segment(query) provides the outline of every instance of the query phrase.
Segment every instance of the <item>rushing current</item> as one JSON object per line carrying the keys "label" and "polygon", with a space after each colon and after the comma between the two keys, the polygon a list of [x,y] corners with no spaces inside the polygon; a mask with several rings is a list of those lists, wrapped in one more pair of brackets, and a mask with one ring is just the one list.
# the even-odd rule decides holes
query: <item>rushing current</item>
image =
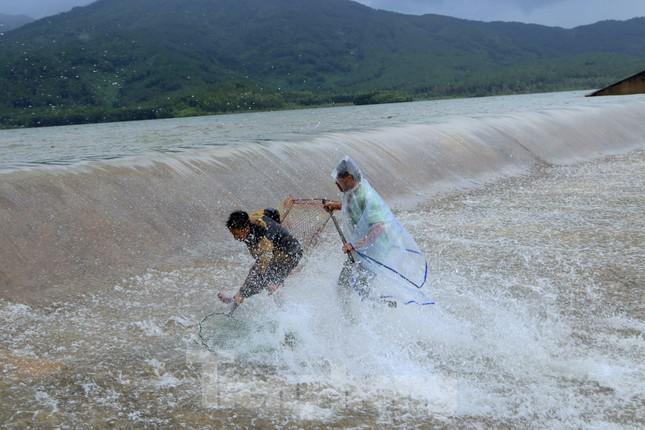
{"label": "rushing current", "polygon": [[[645,395],[645,96],[587,99],[579,93],[550,94],[236,115],[0,132],[0,424],[7,428],[181,427],[186,428],[365,428],[384,427],[643,428]],[[349,316],[339,303],[335,283],[344,259],[336,232],[328,228],[320,244],[277,295],[249,298],[231,318],[218,314],[228,309],[216,300],[217,291],[233,292],[239,287],[251,262],[245,248],[230,237],[223,224],[230,210],[269,207],[288,194],[300,197],[337,197],[328,174],[342,156],[350,154],[427,255],[433,306],[393,308],[355,300]]]}

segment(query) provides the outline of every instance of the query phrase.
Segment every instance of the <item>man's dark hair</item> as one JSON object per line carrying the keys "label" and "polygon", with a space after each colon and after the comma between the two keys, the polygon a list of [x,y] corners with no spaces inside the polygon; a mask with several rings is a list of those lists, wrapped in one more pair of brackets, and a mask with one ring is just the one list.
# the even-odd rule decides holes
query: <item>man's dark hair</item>
{"label": "man's dark hair", "polygon": [[234,229],[240,229],[245,227],[250,224],[250,219],[248,213],[241,211],[236,211],[231,213],[227,222],[226,221],[226,225],[229,230]]}

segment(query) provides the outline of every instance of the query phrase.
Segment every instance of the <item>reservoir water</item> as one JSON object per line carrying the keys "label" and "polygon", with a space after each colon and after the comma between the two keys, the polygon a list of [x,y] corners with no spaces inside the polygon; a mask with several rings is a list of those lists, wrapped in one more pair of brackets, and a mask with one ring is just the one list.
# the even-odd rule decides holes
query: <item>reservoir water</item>
{"label": "reservoir water", "polygon": [[[579,93],[550,94],[256,114],[0,132],[0,328],[0,358],[0,422],[6,428],[205,427],[371,428],[384,427],[642,428],[645,397],[645,215],[645,97],[586,99]],[[288,194],[304,197],[336,197],[328,173],[345,153],[356,160],[427,254],[434,306],[391,308],[355,301],[349,320],[339,307],[334,283],[343,260],[336,235],[330,230],[303,267],[274,298],[262,294],[245,303],[231,319],[216,315],[202,323],[208,349],[197,336],[203,316],[226,309],[216,302],[216,291],[235,291],[251,263],[245,249],[231,239],[222,224],[228,211],[266,207]]]}

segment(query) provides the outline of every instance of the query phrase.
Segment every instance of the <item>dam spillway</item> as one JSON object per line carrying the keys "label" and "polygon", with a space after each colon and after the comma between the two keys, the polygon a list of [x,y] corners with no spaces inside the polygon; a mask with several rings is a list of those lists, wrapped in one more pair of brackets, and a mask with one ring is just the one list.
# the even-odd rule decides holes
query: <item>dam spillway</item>
{"label": "dam spillway", "polygon": [[[587,103],[568,95],[564,104],[535,109],[536,96],[504,99],[493,113],[441,115],[379,127],[336,129],[276,139],[187,148],[168,147],[142,152],[121,146],[128,139],[112,141],[110,149],[94,145],[115,129],[58,129],[49,131],[57,156],[43,155],[39,164],[21,162],[18,151],[38,152],[24,145],[4,153],[0,187],[1,235],[3,242],[0,354],[3,364],[0,415],[7,427],[124,427],[277,426],[345,428],[353,426],[552,427],[643,427],[640,411],[645,378],[642,306],[645,185],[643,101]],[[216,354],[207,354],[194,337],[202,317],[221,308],[215,293],[238,288],[250,263],[245,249],[228,236],[222,222],[231,209],[271,206],[288,192],[299,196],[335,197],[329,170],[345,153],[353,157],[418,242],[428,259],[433,307],[391,309],[358,302],[355,320],[346,322],[338,305],[334,283],[343,261],[337,238],[331,233],[275,298],[260,294],[240,308],[234,321],[212,318],[203,325],[207,340],[220,346]],[[135,128],[146,127],[160,141],[178,127],[186,137],[196,123],[225,124],[216,117],[188,122],[114,125],[145,145]],[[72,133],[86,146],[65,152],[63,139],[53,142],[53,136]],[[416,104],[378,107],[383,123],[396,109],[423,110]],[[270,113],[268,121],[286,125],[300,113]],[[0,137],[6,149],[20,132],[29,141],[30,129]],[[324,122],[324,113],[314,111],[312,129]],[[488,100],[459,101],[479,110]]]}

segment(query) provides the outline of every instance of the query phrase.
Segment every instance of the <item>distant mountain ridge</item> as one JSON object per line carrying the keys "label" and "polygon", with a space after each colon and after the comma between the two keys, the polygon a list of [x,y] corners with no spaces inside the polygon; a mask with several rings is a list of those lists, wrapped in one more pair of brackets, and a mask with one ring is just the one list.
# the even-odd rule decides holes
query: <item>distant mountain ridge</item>
{"label": "distant mountain ridge", "polygon": [[28,16],[24,15],[9,15],[0,13],[0,33],[12,30],[34,21],[34,19]]}
{"label": "distant mountain ridge", "polygon": [[0,85],[0,126],[36,125],[174,116],[357,101],[366,102],[406,100],[414,98],[470,96],[597,87],[645,68],[645,18],[622,21],[606,21],[569,30],[530,24],[470,21],[436,15],[413,16],[378,10],[347,0],[100,0],[90,5],[35,22],[0,37]]}

